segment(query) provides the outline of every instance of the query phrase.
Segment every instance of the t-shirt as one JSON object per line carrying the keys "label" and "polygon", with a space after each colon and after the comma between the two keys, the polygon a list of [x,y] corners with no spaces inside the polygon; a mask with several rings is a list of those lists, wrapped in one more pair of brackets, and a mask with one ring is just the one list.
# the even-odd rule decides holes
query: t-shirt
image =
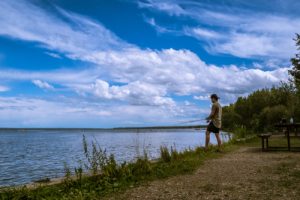
{"label": "t-shirt", "polygon": [[212,113],[211,117],[210,117],[215,127],[216,126],[217,128],[221,128],[222,122],[221,123],[222,113],[222,108],[219,102],[216,102],[212,104]]}

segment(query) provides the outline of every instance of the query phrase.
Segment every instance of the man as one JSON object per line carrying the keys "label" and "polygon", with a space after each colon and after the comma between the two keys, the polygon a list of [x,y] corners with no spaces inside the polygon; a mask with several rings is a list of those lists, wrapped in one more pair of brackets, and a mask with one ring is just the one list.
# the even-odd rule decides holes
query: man
{"label": "man", "polygon": [[208,148],[209,143],[210,139],[210,134],[211,132],[215,133],[216,138],[218,143],[218,151],[220,151],[221,145],[221,141],[219,133],[220,131],[221,126],[222,108],[218,101],[219,99],[219,98],[216,94],[212,94],[210,98],[211,98],[212,106],[210,115],[206,118],[207,122],[209,122],[208,127],[207,125],[206,135],[205,150],[209,149]]}

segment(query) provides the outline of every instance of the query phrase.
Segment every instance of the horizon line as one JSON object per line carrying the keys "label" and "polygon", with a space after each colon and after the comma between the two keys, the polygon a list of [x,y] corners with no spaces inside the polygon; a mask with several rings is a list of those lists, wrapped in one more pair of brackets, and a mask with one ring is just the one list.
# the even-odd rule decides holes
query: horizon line
{"label": "horizon line", "polygon": [[107,130],[126,129],[157,129],[180,128],[203,128],[207,126],[208,125],[189,125],[185,126],[150,126],[124,127],[117,127],[105,128],[81,127],[0,127],[0,130],[52,130],[66,129],[81,130]]}

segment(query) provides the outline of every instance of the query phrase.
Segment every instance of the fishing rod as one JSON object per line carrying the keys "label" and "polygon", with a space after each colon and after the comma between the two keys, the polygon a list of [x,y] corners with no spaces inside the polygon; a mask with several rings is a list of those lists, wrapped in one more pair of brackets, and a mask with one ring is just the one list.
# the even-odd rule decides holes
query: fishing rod
{"label": "fishing rod", "polygon": [[200,119],[196,120],[192,120],[179,123],[180,124],[185,124],[195,122],[206,120],[207,119]]}

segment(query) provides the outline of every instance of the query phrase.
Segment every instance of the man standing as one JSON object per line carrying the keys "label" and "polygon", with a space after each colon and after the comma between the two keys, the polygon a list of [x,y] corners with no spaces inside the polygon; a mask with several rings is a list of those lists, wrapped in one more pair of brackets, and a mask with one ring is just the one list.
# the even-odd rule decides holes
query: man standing
{"label": "man standing", "polygon": [[209,149],[208,148],[209,143],[210,139],[210,134],[211,132],[215,133],[215,134],[218,144],[219,151],[220,151],[221,145],[221,141],[219,133],[220,131],[221,126],[222,108],[218,101],[219,97],[215,94],[212,94],[210,98],[211,98],[212,106],[210,115],[206,118],[207,122],[209,122],[208,127],[207,125],[206,135],[205,150]]}

